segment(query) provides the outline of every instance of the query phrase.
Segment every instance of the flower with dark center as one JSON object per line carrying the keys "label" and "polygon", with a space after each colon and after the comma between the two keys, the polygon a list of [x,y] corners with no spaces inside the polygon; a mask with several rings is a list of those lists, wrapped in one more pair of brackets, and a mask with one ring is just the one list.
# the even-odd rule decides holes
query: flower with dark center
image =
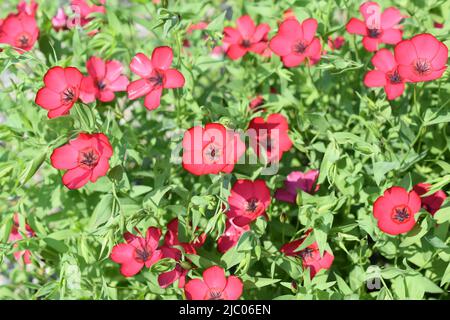
{"label": "flower with dark center", "polygon": [[397,207],[399,208],[394,208],[394,211],[392,217],[394,221],[401,223],[403,223],[409,220],[410,216],[409,209],[406,207]]}
{"label": "flower with dark center", "polygon": [[427,74],[431,72],[431,66],[430,62],[426,59],[418,58],[414,63],[414,69],[416,72],[418,74],[422,76]]}
{"label": "flower with dark center", "polygon": [[399,186],[393,186],[384,191],[383,195],[377,198],[373,205],[373,211],[374,217],[378,220],[377,224],[379,229],[383,232],[392,235],[396,235],[408,232],[412,230],[416,224],[415,214],[421,209],[421,199],[417,193],[413,190],[409,191]]}
{"label": "flower with dark center", "polygon": [[368,36],[371,38],[379,38],[381,34],[381,30],[376,28],[368,28],[367,31]]}
{"label": "flower with dark center", "polygon": [[212,143],[210,143],[207,147],[206,151],[205,152],[206,157],[206,161],[210,162],[214,162],[220,159],[221,151],[219,147]]}
{"label": "flower with dark center", "polygon": [[94,150],[90,149],[90,150],[81,151],[80,154],[80,159],[79,163],[89,168],[91,168],[95,167],[98,162],[99,157],[98,156],[96,152]]}

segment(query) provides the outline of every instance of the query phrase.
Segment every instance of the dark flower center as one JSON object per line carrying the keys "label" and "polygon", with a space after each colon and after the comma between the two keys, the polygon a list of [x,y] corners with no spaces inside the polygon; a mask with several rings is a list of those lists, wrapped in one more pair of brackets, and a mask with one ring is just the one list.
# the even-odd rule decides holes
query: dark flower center
{"label": "dark flower center", "polygon": [[300,54],[303,54],[305,51],[308,45],[303,41],[299,41],[295,43],[293,47],[293,52]]}
{"label": "dark flower center", "polygon": [[137,248],[135,250],[135,260],[141,263],[145,263],[147,261],[151,258],[152,254],[151,250],[144,246],[145,247]]}
{"label": "dark flower center", "polygon": [[427,74],[431,72],[431,63],[426,59],[418,58],[414,63],[414,68],[417,73],[422,76]]}
{"label": "dark flower center", "polygon": [[79,163],[84,166],[90,169],[91,169],[97,165],[99,158],[98,154],[92,149],[87,149],[82,151],[81,151],[79,155]]}
{"label": "dark flower center", "polygon": [[392,216],[392,218],[395,222],[402,223],[407,222],[410,218],[411,217],[410,212],[408,207],[404,206],[402,206],[394,208]]}
{"label": "dark flower center", "polygon": [[223,291],[216,288],[210,288],[207,294],[206,300],[225,300]]}
{"label": "dark flower center", "polygon": [[246,39],[245,39],[241,41],[241,46],[245,48],[249,48],[251,45],[251,44],[250,40]]}
{"label": "dark flower center", "polygon": [[299,252],[299,256],[300,255],[302,259],[311,259],[313,257],[314,249],[308,247],[304,249]]}
{"label": "dark flower center", "polygon": [[214,162],[214,161],[219,159],[220,157],[220,150],[217,146],[212,143],[211,142],[208,146],[206,151],[205,154],[207,158],[210,162]]}
{"label": "dark flower center", "polygon": [[255,212],[258,207],[259,202],[258,199],[254,198],[250,199],[247,203],[247,206],[246,210],[251,212]]}
{"label": "dark flower center", "polygon": [[28,34],[24,33],[22,33],[17,39],[18,43],[18,47],[23,48],[27,48],[29,46],[30,40],[30,36]]}
{"label": "dark flower center", "polygon": [[393,84],[397,84],[402,83],[403,80],[402,79],[399,74],[399,73],[397,69],[392,72],[393,73],[388,73],[388,76],[387,74],[389,81]]}
{"label": "dark flower center", "polygon": [[381,34],[381,30],[376,28],[369,28],[367,29],[368,35],[371,38],[378,38]]}
{"label": "dark flower center", "polygon": [[105,89],[106,85],[103,81],[99,81],[97,84],[99,90],[101,90],[101,91]]}
{"label": "dark flower center", "polygon": [[163,73],[156,71],[155,74],[150,77],[149,80],[153,85],[155,87],[160,87],[162,86],[164,81],[164,77]]}
{"label": "dark flower center", "polygon": [[75,98],[75,92],[74,88],[70,87],[68,88],[67,88],[63,91],[62,98],[64,104],[69,104],[73,102],[74,102]]}

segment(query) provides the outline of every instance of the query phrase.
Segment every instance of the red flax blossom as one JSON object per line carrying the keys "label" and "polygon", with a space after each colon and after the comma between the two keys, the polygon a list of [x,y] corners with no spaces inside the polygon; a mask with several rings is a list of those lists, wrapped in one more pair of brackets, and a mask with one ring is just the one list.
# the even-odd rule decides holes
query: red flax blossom
{"label": "red flax blossom", "polygon": [[84,78],[82,82],[82,88],[81,95],[83,100],[87,103],[95,101],[97,99],[103,102],[109,102],[114,100],[115,96],[114,92],[122,91],[126,91],[129,82],[126,76],[122,75],[123,69],[122,64],[118,61],[113,60],[109,61],[105,61],[97,57],[91,57],[87,62],[86,66],[89,74],[89,76]]}
{"label": "red flax blossom", "polygon": [[[170,258],[176,260],[177,262],[181,260],[182,252],[174,246],[181,246],[186,254],[197,254],[196,249],[200,247],[204,244],[207,235],[203,233],[196,238],[191,242],[180,242],[178,238],[178,220],[176,217],[168,224],[166,233],[164,239],[164,244],[161,248],[163,258]],[[185,278],[188,270],[183,268],[181,264],[177,263],[174,269],[160,274],[158,278],[158,283],[164,289],[177,280],[179,280],[178,285],[179,288],[183,288],[185,283]]]}
{"label": "red flax blossom", "polygon": [[378,226],[381,231],[391,235],[396,235],[408,232],[415,226],[416,221],[414,215],[421,209],[421,202],[420,198],[414,190],[410,191],[409,193],[403,188],[395,186],[386,190],[383,195],[376,200],[373,206],[373,212],[374,216],[378,221]]}
{"label": "red flax blossom", "polygon": [[281,160],[283,153],[289,150],[292,146],[292,142],[289,137],[288,132],[288,123],[286,118],[280,114],[270,114],[266,121],[261,117],[254,118],[250,123],[247,133],[250,138],[250,144],[253,149],[257,153],[258,157],[264,157],[270,162],[278,162]]}
{"label": "red flax blossom", "polygon": [[227,278],[223,269],[217,266],[214,266],[207,269],[203,272],[203,279],[191,279],[185,286],[185,295],[188,300],[238,300],[242,294],[243,288],[243,283],[237,276],[230,276]]}
{"label": "red flax blossom", "polygon": [[248,180],[239,180],[233,185],[228,201],[230,208],[227,213],[227,217],[233,220],[234,224],[241,227],[250,223],[257,219],[260,216],[266,215],[266,210],[271,202],[270,190],[268,189],[264,180],[258,179],[254,181]]}
{"label": "red flax blossom", "polygon": [[74,12],[77,16],[76,15],[75,19],[79,19],[79,25],[82,26],[86,25],[88,23],[92,20],[91,14],[94,13],[106,13],[106,10],[104,5],[106,1],[107,0],[103,0],[99,2],[103,5],[91,5],[85,0],[71,0],[71,7]]}
{"label": "red flax blossom", "polygon": [[107,137],[101,133],[90,134],[84,133],[80,133],[76,139],[71,140],[66,144],[54,150],[51,156],[51,163],[54,168],[59,169],[67,170],[62,179],[65,186],[70,189],[76,189],[80,188],[90,181],[95,182],[100,177],[105,176],[109,168],[109,160],[113,153],[113,150]]}
{"label": "red flax blossom", "polygon": [[[18,214],[15,214],[13,220],[14,218],[14,222],[9,238],[9,242],[15,243],[15,242],[23,239],[23,237],[20,231],[19,230],[19,218]],[[18,251],[14,252],[14,258],[19,262],[23,261],[24,264],[30,264],[31,262],[31,254],[30,250],[20,250],[22,251]],[[35,236],[34,232],[28,224],[25,224],[25,237],[30,238]],[[18,245],[19,244],[14,244],[15,249]]]}
{"label": "red flax blossom", "polygon": [[320,58],[321,48],[321,44],[319,38],[315,37],[318,24],[316,20],[311,18],[304,20],[301,24],[296,18],[288,18],[280,24],[277,34],[270,40],[270,48],[276,55],[280,56],[285,67],[294,67],[299,65],[307,59],[311,64],[312,60],[317,62]]}
{"label": "red flax blossom", "polygon": [[408,40],[404,40],[397,45],[394,50],[396,59],[399,65],[398,69],[401,77],[412,82],[428,81],[440,78],[446,70],[446,64],[448,57],[448,49],[446,45],[438,40],[432,34],[419,34]]}
{"label": "red flax blossom", "polygon": [[223,42],[229,45],[227,52],[226,52],[229,58],[235,60],[240,58],[248,52],[253,52],[259,54],[263,54],[263,53],[267,47],[267,36],[270,29],[269,25],[264,23],[257,26],[256,27],[254,22],[250,16],[246,15],[236,19],[237,28],[227,27],[224,28],[224,35]]}
{"label": "red flax blossom", "polygon": [[195,175],[214,174],[218,174],[219,172],[230,173],[233,169],[238,160],[245,153],[245,145],[241,140],[238,134],[231,130],[229,130],[219,123],[206,124],[204,128],[200,126],[196,126],[185,132],[182,143],[183,147],[183,154],[182,161],[184,169]]}
{"label": "red flax blossom", "polygon": [[55,31],[58,31],[67,29],[67,20],[68,18],[66,14],[65,13],[63,8],[58,8],[56,15],[51,19],[52,26]]}
{"label": "red flax blossom", "polygon": [[354,18],[349,21],[346,26],[347,31],[352,34],[356,34],[364,36],[362,42],[365,49],[369,51],[376,51],[381,43],[392,44],[396,44],[402,40],[402,32],[401,28],[398,24],[405,18],[398,9],[394,7],[390,7],[381,13],[381,10],[379,4],[375,2],[364,2],[360,7],[360,12],[364,19],[364,21]]}
{"label": "red flax blossom", "polygon": [[185,78],[178,70],[170,68],[173,58],[173,52],[171,48],[166,46],[154,48],[151,59],[149,59],[146,55],[139,53],[133,58],[130,64],[131,71],[141,77],[141,79],[134,81],[129,84],[127,89],[128,93],[128,97],[132,100],[145,96],[144,105],[149,110],[154,110],[160,105],[160,101],[163,89],[180,88],[184,86]]}
{"label": "red flax blossom", "polygon": [[0,43],[8,44],[15,48],[17,52],[22,53],[25,51],[30,51],[33,47],[38,39],[39,33],[39,29],[36,22],[35,17],[24,12],[20,12],[16,14],[10,14],[4,19],[2,24],[0,24]]}
{"label": "red flax blossom", "polygon": [[110,256],[111,260],[121,265],[120,272],[126,277],[131,277],[139,273],[144,266],[149,268],[162,258],[162,252],[158,248],[159,240],[162,232],[157,228],[153,227],[148,227],[145,238],[141,235],[137,236],[130,233],[125,233],[124,236],[126,243],[121,243],[114,246]]}
{"label": "red flax blossom", "polygon": [[368,72],[364,78],[364,84],[368,87],[384,87],[388,99],[392,100],[402,95],[405,88],[405,80],[399,73],[397,60],[389,49],[381,49],[372,57],[371,61],[376,69]]}
{"label": "red flax blossom", "polygon": [[284,188],[277,189],[275,193],[275,198],[278,200],[287,202],[292,203],[296,203],[297,191],[300,190],[312,194],[318,191],[319,187],[316,183],[319,175],[319,170],[310,170],[305,173],[298,171],[294,171],[289,174],[286,179],[284,183]]}
{"label": "red flax blossom", "polygon": [[328,46],[332,51],[340,49],[345,43],[345,38],[341,36],[337,36],[337,37],[333,39],[330,35],[327,42]]}
{"label": "red flax blossom", "polygon": [[17,9],[19,13],[24,13],[30,16],[35,17],[38,8],[38,4],[34,1],[36,0],[32,0],[28,2],[24,0],[21,0],[17,6]]}
{"label": "red flax blossom", "polygon": [[[443,190],[439,190],[434,193],[430,195],[425,197],[421,197],[421,206],[427,211],[433,215],[440,209],[443,203],[447,197],[445,192]],[[414,186],[413,189],[419,196],[421,196],[429,192],[432,184],[426,183],[419,183]]]}
{"label": "red flax blossom", "polygon": [[315,242],[303,249],[298,251],[298,249],[302,244],[307,237],[310,231],[301,238],[285,244],[280,250],[283,253],[287,256],[293,256],[300,257],[302,261],[302,267],[305,269],[309,269],[311,278],[313,278],[319,271],[323,269],[328,270],[331,266],[335,257],[329,252],[327,251],[324,252],[323,256],[321,256],[317,242]]}
{"label": "red flax blossom", "polygon": [[71,109],[80,96],[80,89],[83,76],[77,68],[71,67],[64,68],[57,66],[59,67],[54,67],[48,70],[44,77],[44,86],[38,92],[35,99],[35,103],[48,111],[48,118],[53,118],[68,114]]}
{"label": "red flax blossom", "polygon": [[217,248],[220,253],[224,253],[233,247],[236,246],[239,240],[243,233],[250,230],[250,226],[248,225],[239,226],[233,223],[233,219],[226,219],[226,225],[224,233],[221,235],[217,241]]}

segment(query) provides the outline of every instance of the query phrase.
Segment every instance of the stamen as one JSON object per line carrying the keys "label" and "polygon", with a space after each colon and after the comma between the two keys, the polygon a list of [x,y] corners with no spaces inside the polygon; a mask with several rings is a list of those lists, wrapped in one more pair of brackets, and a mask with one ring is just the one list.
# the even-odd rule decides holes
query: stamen
{"label": "stamen", "polygon": [[73,88],[66,88],[68,89],[64,90],[62,99],[63,101],[63,103],[68,104],[73,102],[75,97],[75,93]]}
{"label": "stamen", "polygon": [[394,209],[394,213],[392,217],[392,218],[398,222],[403,223],[409,220],[410,219],[410,215],[409,210],[407,207],[400,207]]}
{"label": "stamen", "polygon": [[414,67],[416,72],[420,75],[425,75],[431,72],[431,66],[430,62],[426,59],[418,58],[414,63]]}
{"label": "stamen", "polygon": [[397,84],[402,83],[402,78],[400,76],[398,71],[396,69],[394,72],[390,73],[387,75],[390,82],[394,84]]}
{"label": "stamen", "polygon": [[376,28],[369,28],[367,29],[368,33],[368,36],[371,38],[378,38],[381,34],[381,30]]}
{"label": "stamen", "polygon": [[293,51],[296,53],[303,54],[305,51],[307,47],[307,45],[304,41],[300,41],[296,43],[295,43],[293,47]]}
{"label": "stamen", "polygon": [[209,296],[207,300],[224,300],[223,293],[223,291],[215,288],[213,288],[209,290]]}
{"label": "stamen", "polygon": [[258,207],[258,203],[259,203],[258,199],[254,198],[250,199],[247,203],[247,207],[246,210],[248,211],[255,212]]}
{"label": "stamen", "polygon": [[91,168],[95,167],[98,161],[98,156],[93,150],[89,150],[85,152],[80,152],[80,156],[81,160],[79,161],[80,163],[81,164],[89,168]]}
{"label": "stamen", "polygon": [[242,39],[241,46],[245,48],[249,48],[251,45],[251,44],[250,40],[246,39],[244,39],[243,41]]}
{"label": "stamen", "polygon": [[164,77],[162,73],[156,72],[156,74],[155,75],[150,77],[149,80],[153,85],[155,87],[160,87],[162,86],[164,81]]}

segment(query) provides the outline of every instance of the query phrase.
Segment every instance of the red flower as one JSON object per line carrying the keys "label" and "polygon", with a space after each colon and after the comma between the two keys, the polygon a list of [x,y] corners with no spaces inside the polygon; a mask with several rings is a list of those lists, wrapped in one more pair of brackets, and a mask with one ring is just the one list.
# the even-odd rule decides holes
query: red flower
{"label": "red flower", "polygon": [[[71,7],[74,12],[74,13],[78,15],[79,21],[80,26],[83,26],[90,22],[93,18],[89,16],[93,13],[106,13],[106,8],[102,5],[90,5],[85,1],[87,0],[71,0]],[[106,1],[100,1],[103,5]],[[75,26],[70,26],[73,27]]]}
{"label": "red flower", "polygon": [[[447,197],[445,192],[442,190],[438,190],[438,191],[426,197],[421,197],[421,204],[423,208],[433,215],[440,209],[443,203]],[[414,186],[413,190],[420,196],[427,194],[431,187],[431,184],[425,183],[419,183]]]}
{"label": "red flower", "polygon": [[301,238],[288,243],[282,246],[283,247],[279,250],[287,256],[297,256],[301,258],[302,262],[302,266],[305,270],[307,267],[310,271],[310,275],[312,279],[319,271],[323,269],[328,270],[331,266],[335,257],[327,251],[325,251],[323,256],[321,256],[317,242],[315,242],[305,248],[301,250],[297,250],[303,243],[309,233],[309,232]]}
{"label": "red flower", "polygon": [[269,45],[271,50],[277,55],[281,57],[284,66],[289,67],[294,67],[300,65],[307,58],[311,63],[311,59],[320,59],[321,45],[319,38],[315,37],[317,26],[318,25],[316,19],[307,19],[300,23],[296,18],[288,18],[280,24],[277,34],[271,40]]}
{"label": "red flower", "polygon": [[436,28],[441,29],[445,26],[444,25],[443,23],[435,22],[434,21],[433,26]]}
{"label": "red flower", "polygon": [[115,262],[121,264],[120,273],[126,277],[130,277],[136,275],[144,266],[149,268],[163,257],[161,250],[157,249],[161,233],[160,229],[153,227],[149,227],[146,234],[145,238],[142,236],[137,236],[130,233],[123,234],[127,243],[120,243],[113,247],[110,258]]}
{"label": "red flower", "polygon": [[184,242],[180,242],[178,239],[178,219],[174,218],[168,223],[167,227],[168,229],[165,235],[164,240],[164,245],[169,247],[176,246],[182,246],[186,254],[196,254],[196,249],[200,247],[204,244],[206,237],[205,232],[200,235],[191,242],[188,243]]}
{"label": "red flower", "polygon": [[37,40],[39,35],[39,29],[36,22],[34,17],[23,12],[21,13],[8,15],[3,21],[0,28],[0,43],[8,44],[15,48],[17,52],[22,53],[25,51],[30,51],[33,47]]}
{"label": "red flower", "polygon": [[229,46],[226,53],[230,59],[235,60],[240,58],[248,52],[253,52],[261,55],[267,47],[267,35],[270,30],[269,25],[264,23],[257,26],[255,26],[254,22],[250,16],[246,15],[239,18],[236,20],[237,28],[227,27],[224,28],[224,35],[223,42],[228,44]]}
{"label": "red flower", "polygon": [[[206,238],[206,234],[204,233],[189,243],[183,242],[179,242],[178,237],[178,219],[174,218],[167,226],[168,229],[164,238],[164,244],[161,248],[163,258],[170,258],[176,260],[177,262],[181,260],[182,255],[181,251],[173,246],[179,246],[183,247],[185,253],[190,254],[196,254],[196,249],[202,246]],[[178,287],[183,289],[185,282],[185,277],[189,270],[184,269],[181,264],[177,263],[174,269],[170,271],[159,274],[158,281],[159,285],[163,288],[167,287],[177,280],[179,280]]]}
{"label": "red flower", "polygon": [[239,226],[233,223],[233,219],[226,219],[226,227],[224,232],[217,241],[217,248],[220,253],[224,253],[233,247],[236,246],[239,240],[243,233],[250,230],[250,226],[248,225]]}
{"label": "red flower", "polygon": [[230,276],[227,278],[223,269],[217,266],[214,266],[207,269],[203,272],[203,279],[192,279],[186,284],[184,289],[187,300],[237,300],[242,295],[243,287],[242,281],[237,276]]}
{"label": "red flower", "polygon": [[141,77],[141,79],[134,81],[129,84],[127,89],[129,98],[133,100],[145,96],[144,104],[147,109],[152,110],[156,109],[160,104],[160,99],[164,88],[179,88],[184,86],[185,80],[183,75],[177,69],[170,69],[173,57],[173,53],[171,48],[166,46],[154,48],[151,59],[139,52],[132,60],[130,64],[131,71]]}
{"label": "red flower", "polygon": [[259,179],[254,181],[248,180],[237,180],[235,184],[233,185],[228,201],[230,208],[227,214],[228,219],[233,219],[233,223],[240,227],[248,224],[257,219],[259,216],[266,215],[266,210],[271,202],[270,190],[268,189],[264,180]]}
{"label": "red flower", "polygon": [[446,45],[438,40],[431,34],[419,34],[408,40],[404,40],[397,45],[394,50],[396,59],[399,65],[398,69],[401,77],[412,82],[428,81],[440,78],[446,70],[446,64],[448,57],[448,49]]}
{"label": "red flower", "polygon": [[73,105],[78,99],[80,95],[80,87],[83,76],[77,68],[71,67],[64,68],[57,66],[59,67],[54,67],[48,70],[44,77],[44,82],[45,86],[40,89],[37,94],[34,102],[48,111],[48,118],[53,118],[68,114]]}
{"label": "red flower", "polygon": [[63,8],[58,8],[56,15],[51,19],[53,29],[56,31],[58,31],[63,30],[67,28],[67,20],[68,18],[65,13]]}
{"label": "red flower", "polygon": [[281,160],[283,153],[289,150],[292,146],[292,142],[289,137],[288,132],[288,123],[286,118],[280,114],[270,114],[268,117],[266,122],[262,117],[257,117],[252,120],[249,125],[248,135],[250,136],[250,142],[251,146],[256,152],[259,157],[263,156],[268,159],[269,162],[278,162]]}
{"label": "red flower", "polygon": [[341,36],[339,36],[333,39],[332,37],[328,37],[328,45],[329,47],[332,51],[340,49],[344,44],[345,42],[345,38]]}
{"label": "red flower", "polygon": [[391,187],[384,192],[383,196],[380,196],[375,202],[373,206],[373,212],[374,216],[378,221],[378,226],[381,231],[391,235],[395,235],[408,232],[413,228],[416,222],[414,216],[420,209],[421,205],[421,201],[420,198],[415,191],[411,191],[408,193],[404,188],[398,187]]}
{"label": "red flower", "polygon": [[[18,214],[15,214],[13,220],[14,218],[14,222],[9,238],[8,242],[15,242],[23,239],[22,235],[19,231],[19,218]],[[14,252],[14,258],[19,262],[23,260],[24,264],[30,264],[31,262],[31,254],[30,250],[20,250],[22,251],[18,251]],[[34,232],[28,224],[25,224],[25,236],[26,238],[30,238],[35,236]],[[14,246],[15,248],[19,245],[15,243]]]}
{"label": "red flower", "polygon": [[199,126],[194,127],[185,132],[183,140],[183,156],[182,161],[184,169],[196,175],[213,174],[218,174],[219,172],[230,173],[234,168],[235,164],[245,151],[245,144],[240,140],[239,135],[231,130],[226,129],[223,125],[216,123],[209,123],[203,128]]}
{"label": "red flower", "polygon": [[103,102],[109,102],[114,100],[115,96],[114,92],[121,91],[126,91],[129,82],[126,76],[122,75],[123,68],[122,64],[118,61],[113,60],[109,61],[105,61],[97,57],[91,57],[87,62],[87,68],[89,76],[84,78],[82,82],[82,89],[81,94],[82,100],[87,103],[92,102],[98,99]]}
{"label": "red flower", "polygon": [[364,84],[368,87],[384,87],[388,99],[392,100],[402,95],[405,88],[405,80],[399,73],[398,64],[392,53],[387,49],[381,49],[372,57],[371,62],[375,66],[376,70],[369,71],[364,78]]}
{"label": "red flower", "polygon": [[64,185],[70,189],[78,189],[85,185],[88,181],[95,182],[100,177],[105,175],[109,169],[109,160],[113,153],[113,150],[107,137],[101,133],[90,134],[80,133],[77,138],[70,141],[66,144],[54,150],[51,156],[51,163],[54,168],[59,169],[67,170],[62,179]]}
{"label": "red flower", "polygon": [[304,173],[298,171],[294,171],[289,174],[286,179],[284,183],[284,188],[277,189],[275,193],[275,198],[278,200],[287,202],[292,203],[296,203],[297,191],[300,190],[312,194],[318,191],[319,187],[316,183],[319,175],[319,170],[309,170],[308,172]]}
{"label": "red flower", "polygon": [[32,0],[28,3],[27,1],[22,0],[17,6],[17,9],[19,13],[24,13],[30,16],[35,17],[38,8],[38,4],[34,1],[36,0]]}
{"label": "red flower", "polygon": [[362,42],[365,49],[369,51],[377,51],[380,43],[392,44],[396,44],[402,40],[402,30],[400,30],[401,26],[398,25],[404,17],[397,8],[393,7],[388,8],[382,13],[379,5],[375,2],[366,2],[360,5],[360,14],[364,17],[364,21],[354,18],[353,18],[347,23],[346,28],[349,33],[354,34],[363,35],[363,40]]}

